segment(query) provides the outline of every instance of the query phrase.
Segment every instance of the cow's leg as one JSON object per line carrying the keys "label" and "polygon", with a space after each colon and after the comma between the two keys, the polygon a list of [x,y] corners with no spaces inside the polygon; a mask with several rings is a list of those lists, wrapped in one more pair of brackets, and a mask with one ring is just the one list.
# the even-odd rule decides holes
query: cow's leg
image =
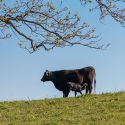
{"label": "cow's leg", "polygon": [[65,93],[65,97],[68,97],[70,90],[67,90]]}
{"label": "cow's leg", "polygon": [[93,71],[89,73],[89,78],[88,82],[89,88],[89,94],[91,94],[92,90],[92,85],[93,81],[94,77],[93,79],[94,76]]}
{"label": "cow's leg", "polygon": [[86,90],[86,95],[87,95],[89,90],[87,85]]}
{"label": "cow's leg", "polygon": [[69,91],[67,92],[63,92],[63,97],[68,97],[69,93]]}
{"label": "cow's leg", "polygon": [[89,94],[91,94],[92,90],[92,84],[89,89]]}
{"label": "cow's leg", "polygon": [[92,91],[92,83],[90,82],[88,85],[88,89],[90,95]]}
{"label": "cow's leg", "polygon": [[63,97],[68,97],[70,91],[69,87],[66,87],[64,91],[63,92]]}
{"label": "cow's leg", "polygon": [[86,96],[89,92],[90,94],[90,85],[91,84],[87,83],[86,90]]}
{"label": "cow's leg", "polygon": [[66,97],[65,94],[65,92],[63,92],[63,98]]}
{"label": "cow's leg", "polygon": [[75,95],[76,97],[77,93],[75,90]]}

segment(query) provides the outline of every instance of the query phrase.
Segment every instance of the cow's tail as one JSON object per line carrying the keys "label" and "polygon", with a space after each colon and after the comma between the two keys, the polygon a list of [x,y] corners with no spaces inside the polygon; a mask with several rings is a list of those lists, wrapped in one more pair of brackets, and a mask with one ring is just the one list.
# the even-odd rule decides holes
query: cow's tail
{"label": "cow's tail", "polygon": [[96,87],[96,73],[94,68],[94,92],[97,92],[95,91]]}

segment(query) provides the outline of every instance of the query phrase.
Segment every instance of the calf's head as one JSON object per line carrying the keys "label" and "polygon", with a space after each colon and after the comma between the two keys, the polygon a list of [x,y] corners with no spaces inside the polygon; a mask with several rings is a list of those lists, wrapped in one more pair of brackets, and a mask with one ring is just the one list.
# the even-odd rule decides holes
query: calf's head
{"label": "calf's head", "polygon": [[43,78],[42,76],[41,81],[45,82],[46,81],[50,81],[52,77],[52,72],[48,71],[47,69],[44,73]]}

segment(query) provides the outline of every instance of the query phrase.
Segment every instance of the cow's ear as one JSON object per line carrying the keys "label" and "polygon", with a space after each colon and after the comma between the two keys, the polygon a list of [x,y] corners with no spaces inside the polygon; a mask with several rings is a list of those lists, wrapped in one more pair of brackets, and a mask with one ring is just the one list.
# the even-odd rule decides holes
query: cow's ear
{"label": "cow's ear", "polygon": [[46,76],[49,76],[49,72],[50,71],[46,70]]}

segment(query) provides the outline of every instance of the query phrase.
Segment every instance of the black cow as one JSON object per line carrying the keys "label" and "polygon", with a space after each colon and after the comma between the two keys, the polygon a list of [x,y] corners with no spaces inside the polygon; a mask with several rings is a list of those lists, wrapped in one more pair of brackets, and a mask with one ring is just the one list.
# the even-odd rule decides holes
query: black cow
{"label": "black cow", "polygon": [[78,91],[82,96],[82,90],[86,89],[86,88],[88,84],[87,83],[81,84],[76,83],[72,82],[68,82],[66,83],[70,86],[70,90],[75,91],[75,97],[77,94]]}
{"label": "black cow", "polygon": [[92,84],[94,79],[94,89],[95,87],[96,82],[95,75],[95,69],[93,67],[89,66],[90,67],[80,68],[82,69],[68,70],[52,71],[45,70],[47,71],[45,71],[43,76],[41,80],[41,81],[45,82],[46,81],[51,81],[53,82],[55,87],[59,90],[63,92],[63,97],[67,97],[70,91],[70,86],[66,83],[68,82],[72,82],[82,84],[86,83],[88,84],[86,88],[86,94],[87,94],[89,90],[90,95],[92,91]]}

